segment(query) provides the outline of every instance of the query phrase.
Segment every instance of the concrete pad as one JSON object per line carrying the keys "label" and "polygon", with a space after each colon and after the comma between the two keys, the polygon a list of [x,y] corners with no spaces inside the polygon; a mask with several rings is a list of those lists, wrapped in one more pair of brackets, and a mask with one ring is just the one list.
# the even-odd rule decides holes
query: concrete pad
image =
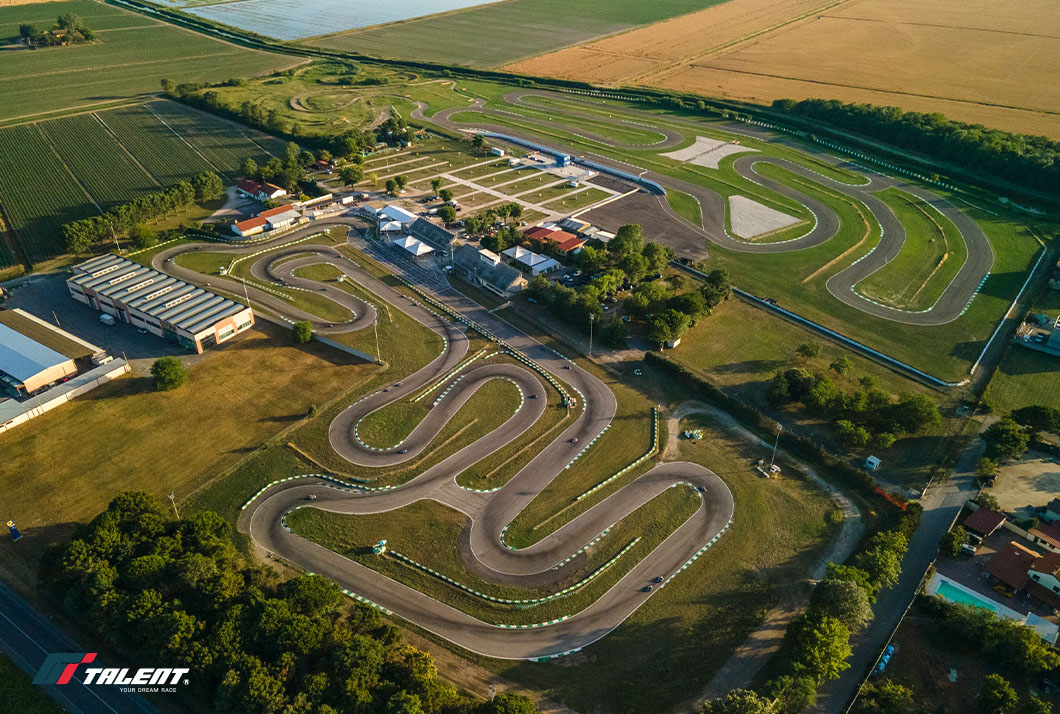
{"label": "concrete pad", "polygon": [[755,152],[759,150],[728,142],[697,136],[695,142],[690,146],[676,151],[660,154],[662,155],[680,161],[715,169],[719,169],[719,162],[727,156],[734,154],[749,152]]}
{"label": "concrete pad", "polygon": [[750,240],[776,231],[798,223],[799,219],[766,206],[758,202],[743,196],[734,195],[729,197],[730,223],[734,234],[739,237]]}

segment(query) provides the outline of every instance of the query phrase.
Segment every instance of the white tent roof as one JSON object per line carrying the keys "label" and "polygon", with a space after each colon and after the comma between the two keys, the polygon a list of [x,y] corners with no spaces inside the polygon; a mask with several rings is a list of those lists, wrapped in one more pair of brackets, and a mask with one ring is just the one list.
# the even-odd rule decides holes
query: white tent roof
{"label": "white tent roof", "polygon": [[405,224],[409,224],[413,222],[417,219],[416,215],[396,205],[390,204],[378,210],[378,215],[381,219],[385,219],[389,221],[396,221]]}
{"label": "white tent roof", "polygon": [[408,236],[404,236],[394,240],[393,244],[405,250],[416,257],[428,254],[435,250],[418,239]]}

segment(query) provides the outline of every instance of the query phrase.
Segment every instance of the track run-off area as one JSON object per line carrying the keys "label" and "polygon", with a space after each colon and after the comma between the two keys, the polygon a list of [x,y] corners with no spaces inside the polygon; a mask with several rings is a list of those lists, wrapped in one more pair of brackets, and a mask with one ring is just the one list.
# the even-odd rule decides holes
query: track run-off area
{"label": "track run-off area", "polygon": [[[714,168],[694,167],[698,174],[710,174],[734,195],[740,194],[739,188],[725,183],[727,172],[753,184],[758,195],[774,199],[782,206],[797,206],[805,217],[796,227],[748,239],[732,232],[733,214],[727,196],[702,184],[636,165],[639,157],[654,161],[679,147],[691,146],[705,130],[664,120],[656,113],[603,103],[585,97],[534,90],[515,90],[504,95],[503,102],[526,113],[493,108],[480,98],[472,99],[467,107],[448,108],[427,116],[425,104],[412,111],[413,118],[453,131],[508,137],[581,159],[642,180],[639,184],[668,218],[667,229],[679,224],[680,231],[669,230],[652,237],[672,246],[679,255],[702,259],[712,245],[735,253],[774,256],[830,245],[843,228],[841,216],[821,195],[830,195],[852,203],[869,226],[867,239],[847,252],[838,248],[832,258],[845,264],[825,281],[829,295],[858,311],[883,319],[915,326],[943,325],[959,318],[973,301],[995,260],[989,239],[970,215],[947,199],[919,185],[866,170],[852,163],[816,155],[813,160],[832,163],[830,175],[784,157],[738,147],[742,138],[774,143],[777,139],[770,131],[734,122],[712,124],[709,131],[725,135],[735,150]],[[928,306],[888,304],[865,294],[859,287],[866,279],[884,271],[904,251],[927,250],[913,242],[901,220],[879,194],[889,190],[902,192],[910,201],[916,201],[935,224],[949,222],[964,245],[959,266],[945,264],[951,255],[944,253],[916,292],[917,297],[933,284],[937,296]],[[669,190],[689,195],[699,204],[701,226],[676,213],[665,197]],[[573,148],[569,136],[612,155]],[[642,143],[623,142],[614,138],[632,132],[644,139]],[[936,238],[917,235],[917,240],[935,244]],[[613,158],[618,153],[629,161]]]}
{"label": "track run-off area", "polygon": [[[332,246],[297,241],[320,231],[364,228],[356,218],[337,218],[255,245],[232,247],[208,243],[183,243],[160,251],[151,260],[153,267],[188,281],[248,297],[288,321],[309,320],[322,335],[373,329],[380,309],[399,310],[443,339],[442,353],[415,373],[355,401],[330,422],[329,443],[336,453],[351,464],[381,470],[406,464],[435,448],[439,433],[480,388],[498,379],[515,385],[519,397],[511,415],[495,429],[399,485],[350,484],[320,474],[296,474],[249,497],[238,523],[260,549],[334,581],[353,595],[475,653],[502,659],[538,659],[576,651],[610,633],[697,557],[710,557],[709,548],[732,524],[735,503],[727,486],[714,472],[698,464],[683,461],[657,464],[526,548],[514,549],[504,542],[507,526],[581,455],[592,458],[592,445],[616,418],[617,400],[609,388],[595,376],[454,291],[416,289],[420,299],[398,291]],[[353,516],[394,512],[421,501],[432,501],[465,514],[469,524],[457,546],[467,571],[484,580],[507,586],[528,586],[551,594],[527,601],[502,602],[494,622],[480,619],[294,533],[285,524],[291,511],[306,508]],[[578,414],[502,486],[484,492],[459,485],[456,477],[473,465],[525,436],[543,416],[548,398],[558,393]],[[699,507],[636,563],[622,562],[628,544],[604,540],[613,527],[673,487],[691,491]],[[362,442],[357,426],[372,413],[418,398],[431,405],[425,417],[400,442],[385,449]],[[533,624],[504,623],[505,609],[558,600],[575,593],[611,566],[626,572],[587,606]],[[249,260],[252,280],[204,275],[180,265],[179,256],[203,249]],[[345,323],[329,323],[278,298],[268,287],[313,291],[353,314]],[[331,285],[296,276],[298,269],[323,262],[387,304],[378,306]],[[487,356],[469,355],[468,330],[476,330],[491,341]],[[610,561],[587,571],[585,552],[590,547],[607,548]],[[601,483],[615,474],[600,473]],[[658,426],[652,432],[658,450]]]}

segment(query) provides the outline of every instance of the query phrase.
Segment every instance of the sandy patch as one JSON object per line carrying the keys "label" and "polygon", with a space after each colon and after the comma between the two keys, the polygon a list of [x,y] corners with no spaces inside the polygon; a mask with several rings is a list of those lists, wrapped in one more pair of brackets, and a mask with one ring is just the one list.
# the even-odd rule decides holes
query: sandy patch
{"label": "sandy patch", "polygon": [[694,143],[690,146],[679,150],[661,154],[662,155],[680,161],[715,169],[719,169],[719,162],[727,156],[747,152],[755,152],[759,150],[728,142],[697,136]]}
{"label": "sandy patch", "polygon": [[799,219],[771,208],[746,197],[737,195],[729,196],[730,221],[732,232],[738,237],[749,240],[774,232],[798,223]]}

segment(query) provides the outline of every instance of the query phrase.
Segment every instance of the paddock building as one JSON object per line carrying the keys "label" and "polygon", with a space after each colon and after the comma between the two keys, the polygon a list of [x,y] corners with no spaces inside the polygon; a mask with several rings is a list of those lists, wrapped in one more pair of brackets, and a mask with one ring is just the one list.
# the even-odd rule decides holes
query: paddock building
{"label": "paddock building", "polygon": [[135,262],[113,255],[105,255],[74,266],[67,284],[71,295],[74,299],[113,316],[119,320],[148,331],[198,353],[249,329],[254,323],[254,316],[250,307],[177,279]]}

